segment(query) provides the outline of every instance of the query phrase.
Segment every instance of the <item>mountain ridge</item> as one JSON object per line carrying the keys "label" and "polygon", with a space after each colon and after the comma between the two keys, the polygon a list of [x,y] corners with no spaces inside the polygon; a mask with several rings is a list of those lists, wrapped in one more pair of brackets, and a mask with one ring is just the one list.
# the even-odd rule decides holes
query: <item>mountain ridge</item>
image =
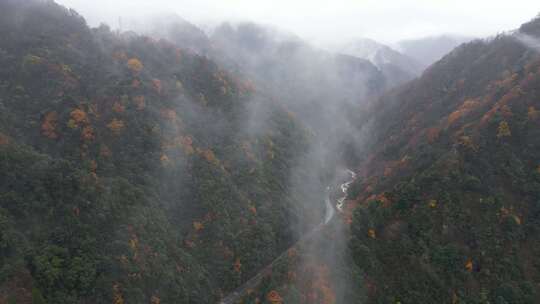
{"label": "mountain ridge", "polygon": [[337,47],[335,46],[330,48],[336,52],[369,60],[371,62],[380,69],[388,80],[397,85],[402,84],[413,79],[421,74],[423,67],[414,59],[395,50],[388,46],[371,39],[364,38],[362,39],[357,39]]}
{"label": "mountain ridge", "polygon": [[373,107],[370,116],[374,123],[372,140],[368,142],[367,156],[357,169],[362,179],[351,187],[349,213],[358,205],[351,220],[352,239],[350,245],[357,265],[366,271],[369,303],[400,301],[404,303],[442,302],[501,303],[534,303],[538,290],[538,268],[532,258],[540,248],[540,242],[536,228],[540,190],[538,170],[540,160],[534,151],[538,148],[538,99],[540,55],[511,34],[498,36],[489,40],[477,40],[461,45],[427,69],[421,77],[402,87],[384,95]]}
{"label": "mountain ridge", "polygon": [[472,37],[465,37],[456,35],[446,34],[447,35],[433,36],[429,36],[424,38],[400,41],[396,43],[396,49],[406,55],[414,59],[421,64],[424,69],[440,59],[460,44],[468,42],[475,39]]}

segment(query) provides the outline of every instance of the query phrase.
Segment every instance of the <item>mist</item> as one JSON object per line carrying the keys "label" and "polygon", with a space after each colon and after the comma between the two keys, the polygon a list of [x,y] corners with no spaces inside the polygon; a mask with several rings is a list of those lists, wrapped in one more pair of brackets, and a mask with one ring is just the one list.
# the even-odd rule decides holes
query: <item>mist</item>
{"label": "mist", "polygon": [[[385,195],[403,186],[398,181],[415,161],[419,171],[432,166],[427,162],[456,157],[459,148],[479,152],[471,139],[497,111],[497,123],[489,126],[494,145],[505,143],[518,128],[510,120],[522,114],[521,126],[532,125],[540,115],[534,106],[513,110],[506,106],[534,83],[535,59],[540,49],[537,19],[517,32],[519,25],[540,9],[538,1],[489,2],[408,0],[398,4],[387,1],[263,1],[161,0],[157,1],[9,0],[0,3],[0,76],[0,163],[2,171],[0,218],[2,233],[0,302],[73,303],[284,303],[337,304],[370,303],[374,296],[387,297],[372,284],[389,273],[377,273],[374,252],[395,241],[404,240],[411,256],[431,244],[424,240],[412,250],[416,217],[407,227],[401,217],[423,214],[422,223],[445,202],[424,195],[411,199],[418,187],[408,187],[395,207]],[[453,253],[463,247],[434,249],[417,260],[428,265],[432,260],[459,266],[461,274],[473,276],[481,267]],[[447,141],[435,142],[457,123],[463,123],[471,112],[483,120],[474,131],[463,127]],[[513,95],[501,92],[521,76],[518,63],[527,71],[528,79]],[[521,49],[506,43],[509,36],[533,51],[521,56]],[[482,74],[472,63],[492,67],[493,79]],[[473,175],[458,179],[468,183],[467,191],[475,191],[476,179]],[[488,91],[497,86],[501,90],[481,99],[485,83]],[[512,206],[499,208],[504,217],[514,211]],[[389,245],[388,257],[400,250]],[[521,226],[519,214],[509,219]],[[404,226],[414,232],[402,237]],[[491,40],[500,44],[490,53]],[[487,107],[496,97],[500,106]],[[372,223],[389,220],[389,227]],[[504,81],[497,81],[500,75],[512,75]],[[486,106],[486,114],[473,112]],[[399,303],[401,293],[391,300]]]}
{"label": "mist", "polygon": [[[347,248],[347,229],[340,217],[343,211],[336,209],[337,201],[346,199],[346,193],[342,193],[341,184],[352,181],[348,171],[361,150],[366,132],[357,127],[355,120],[371,103],[386,90],[397,85],[368,60],[322,50],[293,34],[276,28],[249,22],[227,22],[217,25],[208,35],[179,16],[169,14],[165,16],[141,18],[125,24],[126,29],[171,43],[185,50],[212,60],[234,77],[254,84],[254,94],[246,103],[243,116],[247,114],[245,124],[233,125],[228,115],[224,117],[204,107],[205,103],[180,95],[178,101],[183,106],[175,108],[175,112],[188,121],[183,128],[174,125],[161,129],[167,138],[176,138],[188,135],[194,138],[208,138],[213,140],[204,142],[193,142],[202,149],[213,149],[217,156],[224,152],[216,149],[224,143],[240,142],[247,153],[255,155],[265,154],[265,143],[273,144],[271,138],[283,131],[282,126],[276,125],[277,111],[284,111],[306,134],[304,153],[288,156],[290,163],[283,178],[285,190],[291,202],[283,214],[287,217],[280,219],[281,225],[288,225],[289,235],[282,238],[290,243],[288,250],[298,250],[298,256],[289,271],[298,274],[297,287],[304,293],[309,293],[310,288],[302,287],[312,281],[321,280],[328,284],[331,295],[339,303],[346,303],[359,296],[351,287],[359,278],[355,276]],[[172,167],[160,178],[183,181],[190,178],[180,172],[186,169],[185,161],[180,161],[177,166]],[[185,194],[177,182],[162,189],[163,196],[171,202]],[[193,214],[200,212],[185,202],[178,205],[169,203],[172,211]],[[168,162],[178,158],[174,150],[167,149],[163,152]],[[265,251],[264,256],[272,256],[279,261],[280,251]],[[223,167],[234,175],[234,163],[223,162]],[[251,191],[239,184],[238,191]],[[149,53],[143,58],[155,56]],[[263,215],[264,209],[258,208]]]}
{"label": "mist", "polygon": [[517,33],[513,35],[517,40],[527,47],[538,52],[540,52],[540,39],[537,38],[533,36],[525,34],[526,33]]}
{"label": "mist", "polygon": [[[246,108],[249,117],[244,125],[232,126],[216,113],[209,113],[196,102],[185,108],[177,108],[177,112],[191,117],[197,123],[190,128],[197,131],[193,136],[214,138],[225,129],[236,128],[236,135],[228,140],[255,142],[263,140],[280,129],[272,121],[274,106],[286,111],[309,134],[305,154],[294,159],[288,173],[286,190],[291,199],[286,221],[292,235],[285,238],[292,242],[287,251],[298,250],[297,258],[288,270],[298,276],[297,287],[319,280],[330,286],[328,298],[339,304],[357,301],[365,296],[362,289],[355,291],[354,286],[364,279],[353,265],[347,244],[348,228],[341,219],[343,210],[336,207],[339,199],[346,205],[347,193],[341,193],[342,186],[353,181],[347,172],[355,169],[370,133],[371,123],[357,121],[380,95],[414,78],[421,72],[411,63],[398,72],[410,74],[396,79],[397,67],[384,70],[386,62],[375,62],[366,57],[357,58],[353,52],[345,55],[335,51],[327,51],[322,45],[345,43],[355,38],[368,37],[397,46],[398,50],[415,43],[411,39],[448,34],[475,36],[488,36],[509,28],[515,28],[526,16],[509,14],[508,7],[489,3],[491,14],[479,14],[488,3],[467,3],[469,14],[465,15],[447,3],[429,4],[423,1],[393,5],[368,1],[364,3],[343,2],[339,5],[297,1],[293,3],[262,3],[255,7],[243,1],[231,3],[199,1],[195,3],[132,2],[87,5],[75,2],[66,4],[80,7],[82,13],[94,24],[105,22],[122,31],[130,30],[140,34],[169,41],[180,47],[213,60],[235,77],[253,82],[256,94]],[[428,37],[428,44],[418,47],[420,55],[414,56],[425,68],[461,43],[471,39],[457,38],[443,47],[437,42],[430,43]],[[531,1],[522,1],[523,5],[534,11],[540,10],[540,5]],[[280,252],[266,253],[277,258],[271,263],[279,263]],[[217,141],[203,143],[209,148],[220,145]],[[250,153],[264,153],[259,146]],[[165,190],[168,196],[181,192]],[[232,301],[225,297],[224,304]],[[245,289],[241,284],[236,290]],[[298,11],[305,15],[299,18]]]}
{"label": "mist", "polygon": [[437,1],[411,0],[398,2],[366,0],[361,1],[341,0],[331,4],[325,1],[259,1],[255,3],[247,0],[221,1],[206,0],[198,1],[179,1],[163,0],[150,2],[141,0],[133,1],[101,1],[90,2],[82,0],[63,0],[59,2],[69,7],[73,7],[86,17],[93,26],[105,21],[114,28],[119,27],[119,19],[139,17],[154,13],[175,13],[190,21],[203,27],[227,21],[249,21],[269,25],[295,33],[309,41],[329,43],[337,43],[360,37],[367,37],[389,44],[402,40],[412,39],[444,34],[455,34],[467,36],[483,37],[518,27],[522,21],[531,18],[530,13],[540,11],[540,4],[531,0],[522,0],[510,2],[498,1]]}

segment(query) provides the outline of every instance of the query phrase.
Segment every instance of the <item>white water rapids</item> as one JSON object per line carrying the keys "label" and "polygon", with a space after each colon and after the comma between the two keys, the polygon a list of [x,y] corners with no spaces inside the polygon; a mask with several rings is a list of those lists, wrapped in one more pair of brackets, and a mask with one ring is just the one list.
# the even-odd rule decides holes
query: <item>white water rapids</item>
{"label": "white water rapids", "polygon": [[348,169],[347,168],[347,172],[351,177],[352,178],[348,181],[342,184],[341,185],[340,187],[342,191],[343,195],[342,197],[337,200],[336,208],[341,212],[343,211],[343,206],[344,202],[347,197],[347,192],[350,186],[354,181],[356,178],[356,174],[352,171]]}
{"label": "white water rapids", "polygon": [[[339,212],[343,212],[343,205],[347,197],[347,192],[350,186],[356,178],[356,174],[351,170],[347,169],[348,176],[350,174],[350,179],[342,184],[340,186],[343,196],[338,199],[335,208],[332,206],[329,193],[327,193],[327,196],[325,200],[325,207],[326,205],[324,225],[326,225],[333,217],[335,213],[336,208]],[[331,188],[327,187],[326,191],[329,192]]]}

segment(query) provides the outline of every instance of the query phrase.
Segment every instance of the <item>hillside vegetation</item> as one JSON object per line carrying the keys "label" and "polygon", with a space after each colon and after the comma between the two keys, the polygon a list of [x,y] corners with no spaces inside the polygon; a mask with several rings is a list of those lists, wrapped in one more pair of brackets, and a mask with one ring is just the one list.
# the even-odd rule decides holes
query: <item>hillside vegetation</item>
{"label": "hillside vegetation", "polygon": [[[250,277],[295,240],[294,226],[301,230],[310,227],[298,226],[298,214],[322,217],[322,198],[309,210],[299,210],[301,194],[290,188],[291,172],[305,152],[311,137],[287,110],[260,96],[249,81],[230,76],[210,60],[168,42],[128,33],[113,32],[107,27],[89,28],[81,16],[50,1],[9,1],[0,2],[0,195],[0,303],[212,303]],[[303,170],[296,170],[296,176],[302,179]]]}
{"label": "hillside vegetation", "polygon": [[422,77],[397,90],[384,95],[371,111],[374,136],[366,148],[368,154],[357,170],[362,175],[349,194],[351,200],[349,213],[352,217],[352,238],[350,244],[357,264],[366,271],[366,290],[372,303],[536,303],[539,295],[540,265],[537,258],[540,253],[540,153],[540,56],[538,51],[524,44],[521,37],[540,39],[540,20],[536,19],[522,26],[519,33],[499,36],[486,41],[474,41],[459,47],[427,70]]}

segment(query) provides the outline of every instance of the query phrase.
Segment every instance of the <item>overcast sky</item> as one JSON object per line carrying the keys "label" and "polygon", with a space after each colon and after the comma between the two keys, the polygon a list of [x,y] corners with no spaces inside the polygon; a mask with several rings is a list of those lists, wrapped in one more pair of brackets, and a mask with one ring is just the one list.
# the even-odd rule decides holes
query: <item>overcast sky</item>
{"label": "overcast sky", "polygon": [[104,21],[113,27],[117,27],[119,15],[125,18],[171,11],[198,25],[224,20],[247,20],[272,25],[295,33],[305,39],[320,42],[338,42],[357,37],[366,37],[389,43],[401,40],[445,33],[449,33],[480,37],[489,36],[499,32],[516,28],[522,23],[536,16],[540,11],[540,0],[313,0],[56,0],[60,3],[75,9],[84,16],[92,26]]}

